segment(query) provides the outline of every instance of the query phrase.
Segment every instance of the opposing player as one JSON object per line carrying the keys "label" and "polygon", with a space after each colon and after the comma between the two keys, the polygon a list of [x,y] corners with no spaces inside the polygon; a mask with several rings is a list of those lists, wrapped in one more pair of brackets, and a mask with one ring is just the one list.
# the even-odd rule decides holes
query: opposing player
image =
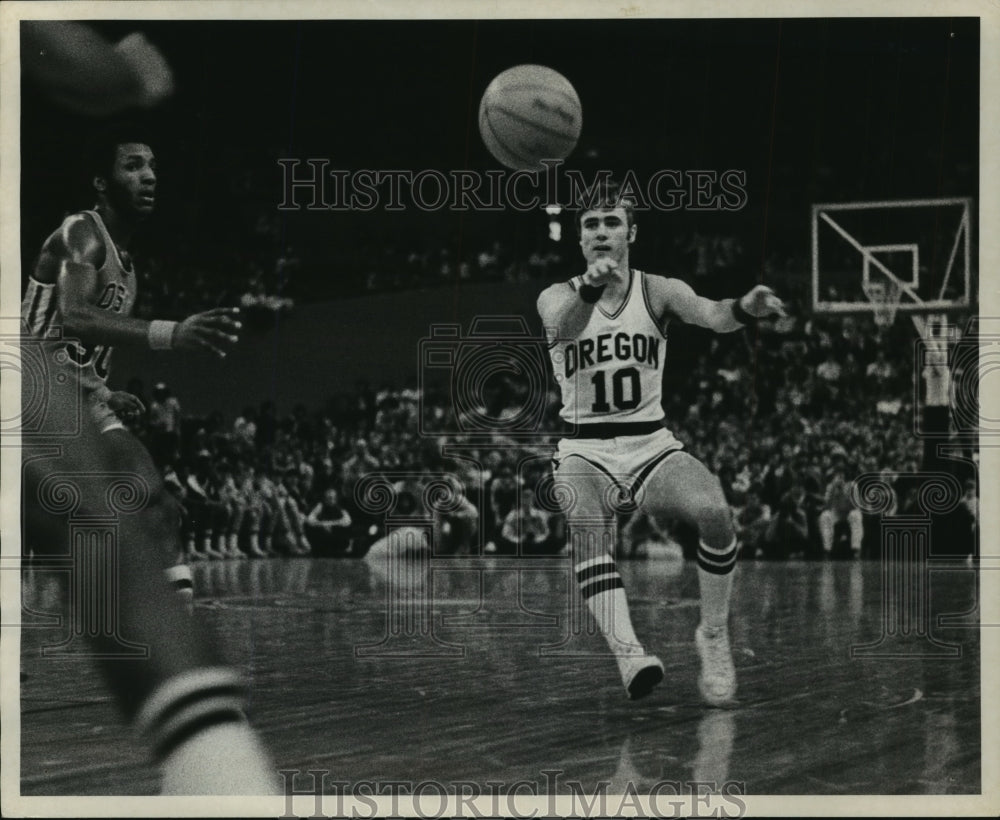
{"label": "opposing player", "polygon": [[[142,409],[135,397],[110,390],[106,384],[112,345],[127,344],[182,350],[208,350],[223,356],[240,328],[231,310],[213,310],[179,322],[145,321],[129,316],[136,295],[135,274],[127,248],[136,230],[153,210],[156,182],[155,161],[147,140],[116,129],[106,135],[104,160],[94,171],[97,207],[68,217],[44,244],[22,304],[24,362],[22,384],[23,418],[33,417],[37,429],[22,432],[24,540],[49,553],[66,554],[69,531],[65,516],[68,502],[77,515],[93,519],[117,512],[117,581],[112,586],[98,589],[84,583],[83,592],[97,596],[92,611],[113,614],[114,629],[81,630],[96,646],[98,661],[126,716],[144,734],[163,771],[163,793],[274,793],[275,774],[245,715],[241,675],[224,664],[205,631],[196,629],[160,573],[163,567],[178,585],[191,577],[172,566],[180,547],[177,513],[146,450],[122,425],[120,415]],[[149,649],[147,658],[130,659],[121,654],[121,640]]]}
{"label": "opposing player", "polygon": [[[128,125],[113,127],[95,140],[91,163],[97,203],[94,209],[71,215],[46,239],[22,301],[22,319],[31,337],[42,340],[59,331],[66,339],[67,376],[78,382],[89,413],[103,436],[110,460],[119,470],[136,472],[153,488],[163,485],[146,448],[125,428],[121,417],[144,411],[141,401],[124,391],[112,391],[107,384],[114,344],[186,351],[210,351],[222,357],[238,337],[237,309],[219,308],[192,316],[181,322],[155,320],[150,322],[130,316],[136,297],[136,275],[128,249],[136,231],[153,211],[156,191],[156,162],[147,140]],[[175,523],[168,511],[160,525],[157,542],[163,546],[162,565],[180,587],[190,589],[190,574],[185,567],[174,567],[182,548]]]}
{"label": "opposing player", "polygon": [[674,319],[721,332],[735,331],[758,317],[784,314],[783,302],[767,288],[759,285],[741,298],[716,301],[700,297],[683,281],[646,274],[629,266],[629,250],[637,235],[633,209],[614,183],[606,183],[577,215],[579,239],[587,267],[583,274],[546,288],[536,300],[563,400],[562,418],[575,426],[575,435],[561,440],[554,458],[555,479],[573,489],[565,506],[575,571],[582,595],[615,656],[629,698],[646,696],[663,678],[663,665],[655,655],[647,655],[635,634],[623,585],[605,534],[614,527],[614,497],[620,493],[631,497],[650,514],[682,520],[697,527],[701,618],[694,637],[701,664],[699,688],[703,701],[719,707],[732,703],[737,683],[728,637],[728,614],[737,545],[731,514],[718,480],[665,427],[661,402],[667,326]]}

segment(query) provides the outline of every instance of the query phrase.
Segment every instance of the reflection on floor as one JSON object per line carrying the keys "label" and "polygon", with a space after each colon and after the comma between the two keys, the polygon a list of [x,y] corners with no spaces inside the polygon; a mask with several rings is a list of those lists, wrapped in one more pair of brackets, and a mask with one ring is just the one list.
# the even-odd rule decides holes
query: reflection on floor
{"label": "reflection on floor", "polygon": [[[696,566],[674,560],[621,563],[637,633],[665,662],[668,677],[650,697],[635,703],[626,700],[613,661],[581,608],[567,558],[524,559],[478,558],[390,561],[299,558],[195,564],[196,616],[222,637],[230,660],[245,670],[251,681],[251,713],[281,769],[327,769],[336,780],[530,781],[543,793],[591,792],[606,780],[612,795],[630,784],[641,793],[667,781],[727,783],[750,794],[976,793],[980,787],[980,689],[975,570],[961,567],[929,572],[929,610],[907,613],[884,582],[895,570],[872,563],[741,563],[733,602],[732,643],[739,676],[739,709],[725,712],[703,708],[696,698],[693,635],[698,616]],[[59,610],[58,585],[41,571],[25,577],[22,652],[22,791],[26,794],[156,794],[159,784],[88,661],[41,658],[40,647],[61,641],[63,629],[45,615]]]}

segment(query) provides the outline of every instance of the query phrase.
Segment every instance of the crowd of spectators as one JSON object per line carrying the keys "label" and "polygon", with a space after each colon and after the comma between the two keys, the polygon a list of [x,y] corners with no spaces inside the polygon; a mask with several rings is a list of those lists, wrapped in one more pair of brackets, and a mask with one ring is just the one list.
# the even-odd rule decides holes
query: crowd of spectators
{"label": "crowd of spectators", "polygon": [[[552,508],[549,453],[558,435],[558,393],[551,384],[543,426],[553,434],[530,447],[514,447],[499,437],[494,445],[462,446],[461,437],[433,438],[418,431],[460,429],[449,395],[396,386],[359,384],[354,391],[331,397],[325,407],[298,407],[280,416],[271,401],[247,408],[236,418],[190,416],[165,385],[153,388],[147,415],[133,427],[148,444],[184,511],[185,546],[191,558],[285,554],[359,555],[380,535],[384,521],[357,501],[366,476],[383,472],[452,476],[448,502],[435,515],[437,548],[444,552],[551,553],[564,549],[565,522]],[[907,477],[919,470],[922,443],[915,437],[912,339],[904,322],[882,329],[870,319],[810,316],[808,263],[787,248],[774,247],[765,257],[763,276],[787,301],[791,319],[724,336],[686,330],[681,344],[670,343],[663,400],[668,425],[687,448],[720,477],[747,557],[854,555],[877,549],[877,523],[863,517],[850,498],[850,482],[861,473],[881,473],[896,486],[895,511],[912,511],[916,496]],[[543,283],[569,277],[580,260],[566,214],[560,240],[507,232],[516,245],[470,235],[445,241],[443,234],[416,248],[410,239],[382,242],[360,230],[352,243],[298,244],[280,215],[253,199],[253,180],[247,180],[233,201],[242,203],[227,235],[225,225],[208,240],[201,235],[162,258],[143,260],[138,315],[173,319],[215,305],[242,305],[247,319],[277,316],[297,303],[478,282]],[[749,239],[727,229],[709,233],[694,226],[671,233],[647,232],[643,247],[661,270],[686,277],[698,292],[717,299],[745,287]],[[642,555],[642,541],[662,535],[692,549],[692,535],[676,522],[622,521],[622,554]],[[509,383],[494,392],[483,412],[494,417],[525,401],[524,385]],[[972,476],[963,508],[970,522],[956,549],[970,552],[977,508]],[[396,489],[416,504],[427,501],[418,478]],[[463,458],[442,458],[442,443],[459,444]]]}
{"label": "crowd of spectators", "polygon": [[[147,416],[133,427],[148,444],[183,509],[186,550],[191,559],[283,554],[360,555],[384,530],[384,515],[360,501],[371,488],[364,479],[384,471],[411,476],[395,482],[400,504],[421,505],[436,524],[436,549],[443,553],[556,554],[565,548],[565,524],[553,501],[549,455],[559,432],[558,393],[551,383],[542,428],[553,433],[529,446],[514,446],[499,433],[487,444],[447,432],[467,429],[446,391],[360,384],[319,408],[298,407],[281,416],[267,400],[233,418],[188,416],[165,384],[153,387]],[[721,478],[746,558],[770,558],[875,555],[878,548],[878,521],[862,514],[851,497],[852,479],[864,473],[880,473],[894,489],[893,512],[902,514],[916,510],[915,475],[921,464],[922,442],[914,436],[912,367],[905,327],[879,329],[870,319],[798,317],[727,335],[691,333],[674,360],[668,361],[664,404],[669,426],[685,446]],[[649,527],[630,526],[622,519],[622,555],[643,555],[643,541],[662,537],[693,551],[695,535],[678,522],[649,522]],[[973,552],[977,512],[975,479],[970,471],[952,550],[966,554]],[[524,384],[496,384],[478,411],[490,419],[525,406]],[[448,486],[436,494],[427,489],[443,475]],[[442,457],[445,442],[462,457]],[[128,385],[142,399],[143,384]]]}

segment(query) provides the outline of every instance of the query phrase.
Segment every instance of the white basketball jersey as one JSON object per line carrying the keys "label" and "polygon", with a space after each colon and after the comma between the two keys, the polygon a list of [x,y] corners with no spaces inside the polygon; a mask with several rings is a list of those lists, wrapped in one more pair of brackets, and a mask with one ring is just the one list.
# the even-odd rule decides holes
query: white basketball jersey
{"label": "white basketball jersey", "polygon": [[599,303],[595,305],[587,324],[575,339],[558,341],[548,348],[554,372],[561,391],[563,405],[560,415],[566,421],[575,424],[610,422],[638,422],[661,421],[664,417],[661,401],[663,372],[666,350],[666,328],[655,320],[649,307],[645,284],[648,275],[633,269],[624,301],[615,314],[608,313]]}
{"label": "white basketball jersey", "polygon": [[[136,278],[132,269],[124,265],[100,215],[95,211],[85,211],[98,228],[105,246],[105,261],[97,272],[96,307],[114,313],[130,315],[136,299]],[[40,283],[30,276],[22,303],[21,315],[28,332],[36,338],[45,339],[53,329],[62,329],[62,320],[56,283]],[[67,366],[77,377],[86,391],[92,391],[104,385],[108,380],[112,347],[104,345],[86,345],[76,342],[66,342]]]}

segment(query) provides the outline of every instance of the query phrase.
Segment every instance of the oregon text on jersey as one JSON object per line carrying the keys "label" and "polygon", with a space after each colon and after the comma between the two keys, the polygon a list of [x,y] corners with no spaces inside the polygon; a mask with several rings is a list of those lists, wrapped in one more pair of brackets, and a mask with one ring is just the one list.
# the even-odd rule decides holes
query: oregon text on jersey
{"label": "oregon text on jersey", "polygon": [[659,369],[660,345],[661,340],[649,334],[629,334],[624,332],[599,334],[596,338],[585,338],[570,342],[563,347],[562,352],[564,366],[563,371],[565,377],[570,378],[579,370],[583,370],[612,361],[647,363],[654,369]]}

